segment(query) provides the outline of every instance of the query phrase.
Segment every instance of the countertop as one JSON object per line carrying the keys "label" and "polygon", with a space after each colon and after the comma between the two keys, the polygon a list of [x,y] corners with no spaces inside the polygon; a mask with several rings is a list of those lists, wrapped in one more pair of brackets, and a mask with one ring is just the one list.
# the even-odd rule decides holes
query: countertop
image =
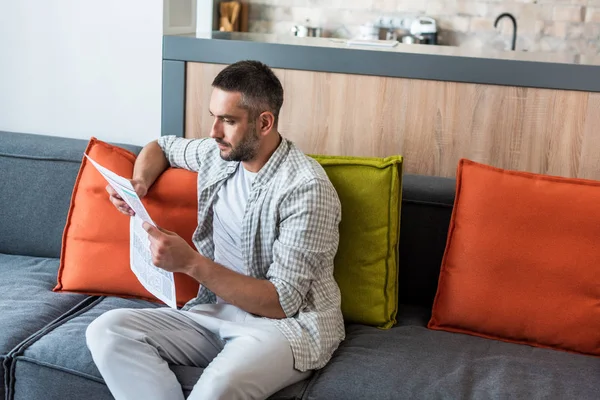
{"label": "countertop", "polygon": [[349,45],[343,39],[303,37],[288,35],[230,32],[212,32],[203,34],[166,35],[163,40],[163,60],[190,61],[227,64],[243,59],[257,59],[275,68],[284,68],[317,71],[450,81],[600,92],[600,57],[582,57],[551,53],[542,53],[484,50],[450,46],[407,44],[399,43],[393,47],[379,47],[363,45]]}

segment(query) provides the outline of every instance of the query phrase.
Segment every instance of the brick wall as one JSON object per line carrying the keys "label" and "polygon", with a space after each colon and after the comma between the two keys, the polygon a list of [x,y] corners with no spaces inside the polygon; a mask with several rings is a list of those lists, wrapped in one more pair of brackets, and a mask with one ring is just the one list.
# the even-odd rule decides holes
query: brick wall
{"label": "brick wall", "polygon": [[[360,25],[369,22],[377,22],[380,16],[395,18],[397,22],[419,15],[431,16],[437,20],[440,32],[439,39],[442,44],[463,46],[475,48],[510,49],[512,34],[512,24],[508,18],[502,19],[497,29],[493,26],[495,18],[503,12],[509,12],[517,18],[517,51],[546,52],[590,56],[600,56],[600,0],[481,0],[477,1],[457,0],[247,0],[250,4],[250,31],[289,34],[294,24],[306,24],[306,19],[310,20],[309,24],[323,28],[325,37],[354,37],[358,35]],[[398,34],[407,33],[400,28]]]}

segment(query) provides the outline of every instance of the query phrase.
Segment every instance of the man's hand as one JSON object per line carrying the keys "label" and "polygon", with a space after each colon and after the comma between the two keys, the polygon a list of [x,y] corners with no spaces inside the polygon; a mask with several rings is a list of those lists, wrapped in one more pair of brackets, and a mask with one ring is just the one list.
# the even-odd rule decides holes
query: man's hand
{"label": "man's hand", "polygon": [[[106,185],[106,190],[109,194],[109,198],[112,204],[122,213],[129,216],[134,216],[135,213],[127,204],[110,185]],[[140,198],[144,197],[148,191],[148,187],[142,182],[138,180],[132,179],[130,181],[135,190],[137,194]]]}
{"label": "man's hand", "polygon": [[143,227],[149,236],[153,264],[158,267],[170,272],[177,272],[188,273],[198,262],[198,258],[202,256],[193,249],[185,240],[175,233],[164,229],[155,227],[144,221]]}
{"label": "man's hand", "polygon": [[148,234],[151,245],[152,261],[154,265],[167,271],[185,273],[229,303],[237,306],[250,313],[270,318],[285,318],[286,316],[279,302],[279,296],[275,287],[270,281],[247,276],[231,270],[205,257],[193,249],[185,240],[175,233],[156,227],[144,222],[142,226]]}

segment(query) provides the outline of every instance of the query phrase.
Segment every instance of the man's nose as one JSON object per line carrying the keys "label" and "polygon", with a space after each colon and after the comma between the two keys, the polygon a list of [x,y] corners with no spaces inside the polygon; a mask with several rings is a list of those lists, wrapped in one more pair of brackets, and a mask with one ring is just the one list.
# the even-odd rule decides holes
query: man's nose
{"label": "man's nose", "polygon": [[222,128],[220,122],[218,118],[214,118],[216,119],[214,120],[211,128],[210,137],[214,139],[221,138],[223,137]]}

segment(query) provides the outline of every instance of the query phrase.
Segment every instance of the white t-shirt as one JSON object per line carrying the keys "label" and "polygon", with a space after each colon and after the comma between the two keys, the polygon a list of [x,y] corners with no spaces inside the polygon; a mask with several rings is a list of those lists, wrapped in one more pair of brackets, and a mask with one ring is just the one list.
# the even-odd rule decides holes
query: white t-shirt
{"label": "white t-shirt", "polygon": [[[248,198],[256,173],[247,171],[240,162],[235,173],[228,179],[224,183],[219,190],[216,199],[213,210],[213,230],[214,252],[214,261],[232,270],[245,275],[247,274],[242,255],[241,240],[242,223]],[[226,302],[217,296],[217,303],[224,303]]]}

